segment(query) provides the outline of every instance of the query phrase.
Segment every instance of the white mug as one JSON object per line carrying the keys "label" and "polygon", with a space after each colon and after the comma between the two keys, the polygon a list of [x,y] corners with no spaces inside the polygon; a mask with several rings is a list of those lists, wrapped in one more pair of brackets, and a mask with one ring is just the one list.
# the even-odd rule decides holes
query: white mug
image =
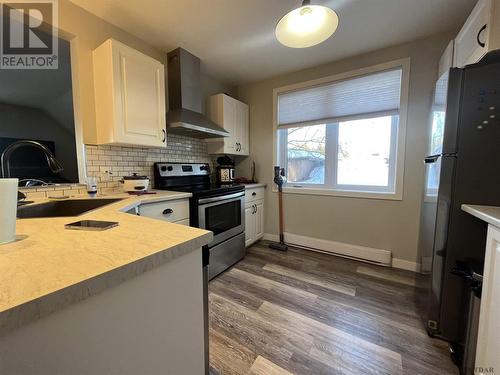
{"label": "white mug", "polygon": [[18,179],[14,178],[0,178],[0,244],[8,243],[14,241],[15,239],[16,221],[17,209]]}

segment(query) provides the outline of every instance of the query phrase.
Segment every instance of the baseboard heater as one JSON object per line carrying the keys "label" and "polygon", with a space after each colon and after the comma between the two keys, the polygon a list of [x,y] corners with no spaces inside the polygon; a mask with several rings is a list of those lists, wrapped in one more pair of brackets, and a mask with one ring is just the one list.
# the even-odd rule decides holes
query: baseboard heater
{"label": "baseboard heater", "polygon": [[391,266],[392,254],[390,250],[379,249],[344,243],[340,242],[314,238],[285,232],[284,234],[286,243],[288,244],[315,251],[320,251],[334,255],[346,257],[386,266]]}

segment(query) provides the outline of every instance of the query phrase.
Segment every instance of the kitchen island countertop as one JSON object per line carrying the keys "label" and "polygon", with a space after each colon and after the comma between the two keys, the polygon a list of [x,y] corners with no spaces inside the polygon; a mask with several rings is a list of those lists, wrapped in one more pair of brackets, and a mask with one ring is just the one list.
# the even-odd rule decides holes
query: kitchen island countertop
{"label": "kitchen island countertop", "polygon": [[[136,216],[125,212],[142,204],[170,200],[190,198],[191,194],[163,191],[153,195],[133,196],[123,193],[105,195],[92,198],[124,198],[119,201],[75,217],[17,219],[16,240],[11,243],[0,245],[0,335],[70,305],[80,301],[127,280],[178,257],[200,248],[212,241],[213,236],[212,232],[159,220]],[[117,227],[104,231],[66,230],[63,225],[79,220],[95,220],[114,221],[120,223]],[[48,200],[36,200],[34,205]],[[89,198],[85,196],[71,199]]]}
{"label": "kitchen island countertop", "polygon": [[263,187],[267,187],[267,184],[265,183],[247,183],[249,184],[244,184],[245,189],[249,189]]}
{"label": "kitchen island countertop", "polygon": [[463,211],[464,211],[496,227],[500,228],[500,207],[493,206],[489,206],[473,205],[463,204],[461,207]]}

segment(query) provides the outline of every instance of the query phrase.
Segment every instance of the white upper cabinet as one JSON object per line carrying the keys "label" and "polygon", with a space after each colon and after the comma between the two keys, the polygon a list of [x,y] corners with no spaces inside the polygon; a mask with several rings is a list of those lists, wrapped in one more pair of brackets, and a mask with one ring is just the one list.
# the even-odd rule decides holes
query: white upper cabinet
{"label": "white upper cabinet", "polygon": [[166,122],[164,65],[158,61],[113,39],[109,39],[93,51],[94,77],[97,136],[98,144],[112,144],[149,147],[166,147]]}
{"label": "white upper cabinet", "polygon": [[218,94],[210,97],[207,102],[207,114],[211,120],[229,132],[230,136],[224,138],[208,139],[207,143],[208,153],[213,154],[249,155],[249,109],[248,105],[237,100],[225,94]]}
{"label": "white upper cabinet", "polygon": [[467,65],[478,62],[487,52],[499,48],[500,38],[500,20],[495,15],[500,16],[500,0],[479,0],[455,40],[454,63],[455,66],[461,68]]}
{"label": "white upper cabinet", "polygon": [[238,102],[239,110],[238,112],[240,116],[240,131],[238,135],[240,146],[239,154],[245,155],[249,155],[249,107],[246,103]]}
{"label": "white upper cabinet", "polygon": [[451,40],[442,55],[439,62],[438,73],[438,77],[440,77],[444,74],[448,72],[454,65],[454,40]]}

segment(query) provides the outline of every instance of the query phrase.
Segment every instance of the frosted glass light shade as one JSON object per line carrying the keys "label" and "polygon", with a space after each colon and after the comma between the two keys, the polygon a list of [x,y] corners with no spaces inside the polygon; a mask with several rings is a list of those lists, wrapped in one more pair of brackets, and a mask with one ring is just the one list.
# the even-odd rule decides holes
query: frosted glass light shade
{"label": "frosted glass light shade", "polygon": [[278,23],[275,30],[276,37],[280,43],[288,47],[295,48],[304,48],[316,45],[328,39],[337,29],[339,22],[339,18],[335,11],[325,6],[313,5],[306,5],[288,12]]}

